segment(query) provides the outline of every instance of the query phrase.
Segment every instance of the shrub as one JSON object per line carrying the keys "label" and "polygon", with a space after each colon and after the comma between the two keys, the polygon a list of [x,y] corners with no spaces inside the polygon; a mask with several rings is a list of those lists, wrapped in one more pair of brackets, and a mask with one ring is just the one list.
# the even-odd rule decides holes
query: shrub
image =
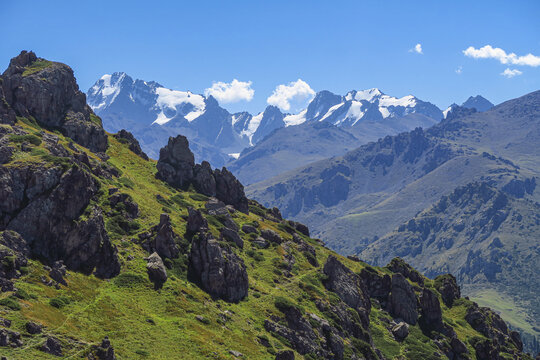
{"label": "shrub", "polygon": [[5,306],[13,310],[17,311],[21,309],[21,307],[19,303],[15,297],[11,296],[3,299],[0,299],[0,305]]}
{"label": "shrub", "polygon": [[71,299],[65,296],[62,295],[55,298],[50,299],[49,303],[50,305],[59,309],[70,304],[71,303]]}
{"label": "shrub", "polygon": [[261,217],[265,217],[266,214],[264,210],[257,206],[253,205],[249,205],[249,211]]}
{"label": "shrub", "polygon": [[133,188],[135,185],[133,181],[125,177],[121,177],[118,181],[120,184],[131,189],[133,189]]}

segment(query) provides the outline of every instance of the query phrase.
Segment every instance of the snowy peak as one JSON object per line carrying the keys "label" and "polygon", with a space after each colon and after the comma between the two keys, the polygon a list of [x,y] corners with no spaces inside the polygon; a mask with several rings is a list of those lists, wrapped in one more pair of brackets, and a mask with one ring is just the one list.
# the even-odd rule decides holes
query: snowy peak
{"label": "snowy peak", "polygon": [[479,112],[483,112],[486,111],[490,109],[495,106],[490,101],[479,95],[475,95],[477,96],[471,96],[460,106],[471,109],[474,108]]}
{"label": "snowy peak", "polygon": [[108,106],[114,101],[126,84],[130,85],[133,83],[133,79],[123,72],[116,72],[112,74],[105,74],[92,86],[88,92],[88,101],[91,107],[95,109],[100,109]]}
{"label": "snowy peak", "polygon": [[383,94],[380,90],[376,88],[372,88],[372,89],[363,90],[359,91],[353,90],[347,93],[345,97],[345,99],[349,101],[351,100],[355,100],[359,101],[364,100],[369,102],[373,102],[375,98],[380,98]]}

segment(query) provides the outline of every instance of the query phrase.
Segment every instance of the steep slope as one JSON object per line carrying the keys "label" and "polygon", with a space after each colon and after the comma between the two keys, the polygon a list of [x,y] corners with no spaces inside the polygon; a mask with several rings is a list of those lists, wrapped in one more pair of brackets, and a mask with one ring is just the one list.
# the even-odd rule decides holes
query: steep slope
{"label": "steep slope", "polygon": [[[90,359],[254,358],[259,359],[345,359],[422,358],[533,359],[521,351],[520,335],[509,330],[497,314],[460,296],[459,288],[451,275],[429,280],[397,258],[385,268],[375,268],[357,260],[340,257],[310,237],[306,226],[282,219],[278,209],[267,209],[245,198],[241,184],[225,169],[213,171],[207,163],[196,164],[185,137],[170,138],[157,163],[144,157],[135,139],[126,132],[107,136],[106,154],[97,154],[47,125],[46,117],[21,118],[21,102],[8,101],[1,119],[0,147],[3,173],[25,173],[32,177],[27,181],[2,175],[2,204],[23,210],[1,209],[0,248],[0,355],[13,359],[85,358]],[[65,226],[44,218],[42,232],[81,230],[91,221],[95,226],[79,233],[77,238],[58,235],[47,254],[38,251],[49,242],[47,236],[31,238],[34,226],[14,227],[13,221],[40,202],[59,219],[70,216]],[[78,268],[80,261],[70,262],[74,254],[81,257],[97,247],[103,254],[86,258],[86,268]],[[43,70],[29,82],[35,85],[48,81]],[[40,174],[40,169],[60,176],[59,184]],[[40,59],[29,60],[23,71],[34,69]],[[104,275],[93,259],[112,271]],[[87,183],[70,180],[75,172]],[[17,203],[20,191],[29,197]],[[72,198],[75,193],[89,201]],[[94,241],[97,233],[102,241]]]}
{"label": "steep slope", "polygon": [[[419,130],[385,138],[350,152],[339,158],[320,161],[270,180],[248,186],[248,194],[267,206],[279,206],[286,215],[306,223],[333,249],[345,254],[359,254],[382,259],[398,255],[400,247],[393,242],[394,236],[384,236],[391,233],[423,211],[427,211],[444,196],[449,196],[456,188],[480,181],[508,195],[511,211],[523,214],[511,223],[517,228],[528,227],[537,222],[532,204],[540,199],[540,193],[531,185],[530,191],[522,184],[534,184],[540,175],[540,153],[537,145],[540,140],[540,92],[535,92],[499,105],[492,109],[481,113],[461,108],[439,124],[426,131]],[[536,283],[522,289],[534,289],[533,294],[513,291],[511,286],[506,286],[506,278],[525,285],[531,280],[527,271],[515,272],[509,267],[501,267],[501,273],[492,279],[457,276],[467,293],[473,295],[474,286],[487,292],[506,287],[504,295],[514,298],[513,303],[530,313],[538,313],[538,304],[527,300],[538,296],[538,279],[531,277]],[[453,262],[449,256],[440,256],[440,263],[432,264],[430,249],[423,238],[411,251],[414,255],[414,264],[429,272],[433,266],[440,271],[451,269],[458,274],[469,269],[461,262]],[[533,227],[530,234],[521,238],[527,249],[517,253],[515,261],[539,262],[537,229]],[[523,316],[520,328],[537,335],[535,319]],[[456,249],[455,257],[466,259],[470,251],[463,246]],[[490,254],[485,252],[481,258],[485,263]],[[464,233],[472,230],[467,222]],[[361,252],[373,242],[365,254]],[[502,301],[499,311],[505,309]],[[498,236],[494,231],[491,239]],[[523,206],[530,209],[520,211]],[[506,313],[508,319],[513,315]]]}
{"label": "steep slope", "polygon": [[471,108],[469,109],[475,108],[477,111],[482,112],[486,111],[494,107],[495,105],[490,102],[490,101],[479,95],[475,95],[477,96],[471,96],[460,106],[467,108]]}
{"label": "steep slope", "polygon": [[240,155],[238,159],[228,164],[228,168],[246,185],[268,179],[281,173],[324,158],[340,155],[358,146],[358,139],[348,132],[325,122],[317,122],[282,128],[278,129],[267,136],[253,147],[245,149]]}

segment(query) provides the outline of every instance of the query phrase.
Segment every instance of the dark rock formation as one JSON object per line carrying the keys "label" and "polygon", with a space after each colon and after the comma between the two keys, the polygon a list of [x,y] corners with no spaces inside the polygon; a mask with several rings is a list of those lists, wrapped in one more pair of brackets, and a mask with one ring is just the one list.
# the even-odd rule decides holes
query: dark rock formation
{"label": "dark rock formation", "polygon": [[123,193],[114,193],[109,197],[109,201],[112,208],[119,208],[118,205],[121,204],[120,209],[122,214],[126,217],[131,219],[138,218],[139,214],[138,204],[134,202],[130,195]]}
{"label": "dark rock formation", "polygon": [[317,267],[319,266],[319,263],[317,259],[316,252],[315,248],[306,242],[302,240],[298,246],[298,250],[302,252],[305,256],[308,261],[312,266]]}
{"label": "dark rock formation", "polygon": [[64,64],[52,62],[39,58],[32,52],[23,51],[20,55],[12,59],[9,66],[2,76],[2,86],[5,99],[10,108],[14,110],[17,115],[28,118],[33,117],[43,126],[53,129],[59,129],[67,136],[71,138],[76,142],[96,152],[104,152],[108,147],[107,137],[99,119],[86,103],[86,96],[79,89],[71,68]]}
{"label": "dark rock formation", "polygon": [[123,129],[118,132],[119,133],[112,135],[121,142],[124,143],[128,144],[130,150],[137,155],[145,160],[149,160],[148,156],[143,152],[138,141],[137,140],[133,135],[133,134]]}
{"label": "dark rock formation", "polygon": [[152,281],[157,289],[161,288],[164,283],[166,282],[167,278],[167,274],[166,269],[162,260],[160,256],[154,251],[147,259],[147,264],[146,266],[150,281]]}
{"label": "dark rock formation", "polygon": [[95,356],[96,360],[116,360],[116,358],[114,350],[108,337],[106,336],[102,341],[100,345],[98,346],[93,345],[93,355]]}
{"label": "dark rock formation", "polygon": [[399,323],[393,326],[391,330],[392,333],[396,339],[396,340],[401,341],[407,337],[409,333],[409,326],[407,323],[403,322],[399,322]]}
{"label": "dark rock formation", "polygon": [[188,210],[188,216],[186,228],[188,234],[193,234],[203,229],[207,229],[208,225],[207,221],[200,211],[189,207]]}
{"label": "dark rock formation", "polygon": [[[8,229],[18,232],[29,246],[32,256],[40,258],[51,264],[61,259],[69,269],[89,274],[95,269],[96,276],[111,277],[119,273],[120,267],[117,257],[117,250],[111,243],[105,229],[102,214],[97,208],[87,209],[91,199],[97,193],[99,185],[85,169],[75,165],[65,171],[59,166],[48,167],[38,164],[24,166],[0,168],[0,198],[7,200],[0,203],[0,230]],[[88,215],[82,220],[76,221],[85,211]]]}
{"label": "dark rock formation", "polygon": [[265,230],[261,230],[261,237],[266,240],[272,243],[280,244],[283,242],[283,238],[278,234],[274,231],[269,229],[263,229]]}
{"label": "dark rock formation", "polygon": [[27,332],[32,335],[41,333],[42,331],[42,327],[40,324],[30,321],[26,323],[25,327]]}
{"label": "dark rock formation", "polygon": [[261,237],[257,237],[256,239],[252,241],[253,242],[251,243],[257,247],[264,249],[268,247],[269,246],[269,242],[268,241]]}
{"label": "dark rock formation", "polygon": [[369,298],[369,294],[361,278],[355,274],[331,254],[324,265],[323,271],[327,278],[324,282],[325,287],[329,290],[335,292],[343,302],[360,313],[369,315],[371,307],[371,303]]}
{"label": "dark rock formation", "polygon": [[468,350],[466,345],[460,340],[456,337],[452,337],[452,338],[450,341],[450,345],[452,349],[453,352],[457,354],[461,354],[468,353]]}
{"label": "dark rock formation", "polygon": [[420,320],[423,324],[432,329],[440,329],[443,327],[442,318],[442,311],[440,305],[439,300],[436,294],[432,291],[424,287],[420,300],[420,304],[421,314]]}
{"label": "dark rock formation", "polygon": [[0,234],[0,292],[13,291],[14,289],[13,284],[10,280],[14,278],[18,278],[20,275],[20,268],[27,265],[27,257],[30,252],[26,243],[18,233],[11,231],[2,231]]}
{"label": "dark rock formation", "polygon": [[164,213],[160,217],[160,223],[153,228],[152,233],[156,235],[149,239],[143,246],[148,252],[156,252],[162,258],[177,258],[180,251],[176,243],[179,241],[178,235],[174,232],[171,224],[169,215]]}
{"label": "dark rock formation", "polygon": [[62,260],[53,263],[49,272],[49,276],[58,283],[67,286],[67,282],[65,281],[64,277],[66,274],[66,266],[64,265]]}
{"label": "dark rock formation", "polygon": [[248,200],[245,195],[243,185],[225,168],[212,170],[208,162],[204,162],[199,165],[195,165],[193,154],[189,148],[189,142],[184,136],[180,135],[174,138],[169,138],[168,144],[160,150],[160,157],[157,166],[158,171],[157,176],[171,185],[180,188],[184,189],[191,185],[198,191],[205,195],[215,197],[227,204],[234,206],[234,208],[245,213],[249,211],[248,204]]}
{"label": "dark rock formation", "polygon": [[435,285],[436,289],[440,292],[443,301],[448,307],[452,307],[454,301],[461,297],[460,288],[457,284],[456,278],[450,274],[445,275],[440,275],[435,278]]}
{"label": "dark rock formation", "polygon": [[194,280],[200,283],[201,287],[211,295],[229,302],[238,302],[247,296],[249,287],[248,276],[243,260],[239,257],[228,247],[223,247],[209,233],[199,233],[192,241],[191,251],[189,257],[189,263],[188,272],[190,277]]}
{"label": "dark rock formation", "polygon": [[244,243],[243,241],[237,232],[231,229],[225,227],[220,229],[220,231],[222,238],[235,244],[241,249],[243,249]]}
{"label": "dark rock formation", "polygon": [[397,273],[392,276],[391,283],[391,292],[389,298],[390,313],[395,317],[403,319],[406,322],[412,325],[416,324],[418,316],[417,307],[417,299],[412,287],[401,273]]}
{"label": "dark rock formation", "polygon": [[20,333],[6,329],[0,329],[0,346],[2,346],[21,347],[23,344]]}
{"label": "dark rock formation", "polygon": [[51,336],[49,336],[46,341],[40,348],[41,351],[57,356],[63,356],[61,344],[59,340]]}
{"label": "dark rock formation", "polygon": [[400,258],[394,258],[386,267],[395,273],[399,273],[410,280],[417,283],[423,287],[424,281],[422,275],[408,264]]}
{"label": "dark rock formation", "polygon": [[248,224],[244,224],[243,226],[242,224],[242,231],[247,234],[256,233],[258,233],[257,229],[253,226]]}
{"label": "dark rock formation", "polygon": [[281,350],[283,351],[279,351],[276,355],[275,360],[294,360],[295,358],[294,352],[291,350]]}

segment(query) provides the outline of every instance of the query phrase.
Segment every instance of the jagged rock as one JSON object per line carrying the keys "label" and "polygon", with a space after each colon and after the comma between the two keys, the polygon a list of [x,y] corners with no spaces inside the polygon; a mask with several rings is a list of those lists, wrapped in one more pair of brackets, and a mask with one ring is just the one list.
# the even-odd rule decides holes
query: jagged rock
{"label": "jagged rock", "polygon": [[256,239],[252,241],[252,244],[259,248],[265,249],[266,248],[269,246],[269,242],[263,238],[261,237],[257,237]]}
{"label": "jagged rock", "polygon": [[282,325],[269,319],[265,320],[264,326],[267,331],[278,335],[286,339],[297,352],[303,355],[310,353],[311,354],[315,354],[321,356],[321,352],[320,345],[316,342],[317,337],[309,323],[300,316],[300,318],[291,318],[291,316],[286,316],[287,326]]}
{"label": "jagged rock", "polygon": [[269,229],[263,229],[265,230],[261,230],[261,237],[268,241],[273,243],[280,244],[283,242],[283,238],[278,234],[274,231]]}
{"label": "jagged rock", "polygon": [[185,188],[193,179],[194,156],[189,147],[189,143],[186,137],[179,135],[178,136],[169,138],[167,146],[163,147],[160,151],[160,155],[158,163],[157,162],[158,177],[173,186],[181,188]]}
{"label": "jagged rock", "polygon": [[10,280],[14,278],[18,278],[20,275],[20,268],[27,265],[27,257],[30,252],[26,243],[18,233],[11,231],[2,231],[0,234],[0,292],[13,291],[14,289],[13,284]]}
{"label": "jagged rock", "polygon": [[49,271],[49,275],[52,279],[61,284],[67,287],[67,283],[64,278],[66,274],[66,266],[62,263],[64,262],[60,260],[53,263],[51,270]]}
{"label": "jagged rock", "polygon": [[108,198],[112,208],[116,208],[118,204],[122,204],[123,214],[127,217],[133,219],[138,217],[139,213],[138,204],[134,202],[130,195],[123,193],[118,193],[116,192]]}
{"label": "jagged rock", "polygon": [[350,308],[343,302],[339,302],[336,304],[330,304],[317,299],[316,304],[317,308],[322,312],[326,314],[336,321],[346,336],[352,336],[356,338],[361,339],[367,342],[371,342],[370,334],[368,330],[367,324],[369,324],[368,314],[356,314],[350,311]]}
{"label": "jagged rock", "polygon": [[0,317],[0,326],[2,326],[8,328],[11,326],[11,320]]}
{"label": "jagged rock", "polygon": [[[16,115],[14,111],[9,104],[5,98],[3,87],[0,85],[0,124],[4,124],[11,125],[15,124],[16,120]],[[3,81],[3,80],[0,76],[0,83],[1,85]],[[0,164],[2,163],[0,160]],[[1,155],[0,158],[1,160]]]}
{"label": "jagged rock", "polygon": [[414,290],[402,274],[398,273],[393,275],[391,281],[391,292],[389,297],[390,313],[396,318],[401,318],[406,322],[412,325],[416,324],[418,316],[417,309],[417,299]]}
{"label": "jagged rock", "polygon": [[473,306],[469,307],[465,316],[465,320],[470,324],[472,328],[476,330],[488,338],[500,343],[504,343],[508,337],[509,334],[507,325],[500,317],[500,316],[488,308],[484,307],[479,307],[475,302]]}
{"label": "jagged rock", "polygon": [[466,345],[460,340],[456,337],[452,337],[452,338],[450,341],[450,345],[454,353],[459,354],[468,353],[468,350]]}
{"label": "jagged rock", "polygon": [[[90,274],[94,269],[97,276],[110,277],[117,275],[120,269],[116,248],[112,245],[105,229],[101,213],[97,208],[87,209],[91,199],[98,192],[98,185],[87,171],[75,165],[64,172],[62,168],[28,164],[28,165],[12,168],[0,167],[0,198],[8,200],[0,204],[0,230],[8,229],[18,232],[29,246],[32,256],[38,257],[49,263],[62,259],[69,269]],[[86,210],[88,214],[84,220],[76,221]]]}
{"label": "jagged rock", "polygon": [[26,330],[29,334],[38,334],[42,332],[42,327],[40,324],[30,321],[28,322],[27,322],[25,326]]}
{"label": "jagged rock", "polygon": [[202,229],[207,229],[208,225],[207,221],[202,214],[201,211],[194,209],[190,206],[188,209],[188,216],[186,228],[187,232],[192,234],[197,232],[201,230]]}
{"label": "jagged rock", "polygon": [[424,287],[420,299],[421,319],[422,323],[430,328],[435,329],[441,329],[443,325],[442,320],[442,311],[440,305],[439,300],[436,294],[432,291]]}
{"label": "jagged rock", "polygon": [[6,329],[0,329],[0,346],[2,346],[21,347],[23,344],[20,333]]}
{"label": "jagged rock", "polygon": [[393,272],[401,274],[412,281],[417,283],[422,286],[424,285],[424,281],[422,275],[403,260],[400,258],[394,258],[386,267]]}
{"label": "jagged rock", "polygon": [[267,212],[265,217],[269,220],[276,222],[280,222],[284,219],[283,218],[280,211],[277,207],[270,208]]}
{"label": "jagged rock", "polygon": [[164,283],[166,282],[167,278],[167,274],[166,269],[162,260],[158,253],[154,252],[147,259],[147,264],[146,266],[150,281],[152,281],[156,288],[161,288]]}
{"label": "jagged rock", "polygon": [[500,349],[498,345],[493,342],[489,340],[482,341],[478,341],[474,346],[475,351],[477,360],[499,360],[503,359],[499,354]]}
{"label": "jagged rock", "polygon": [[100,345],[94,347],[94,352],[97,359],[102,360],[116,360],[116,355],[115,357],[114,349],[111,345],[109,338],[106,336],[102,341]]}
{"label": "jagged rock", "polygon": [[228,204],[233,205],[235,209],[244,213],[249,213],[248,200],[245,194],[243,185],[224,166],[221,170],[214,170],[214,175],[216,183],[216,197]]}
{"label": "jagged rock", "polygon": [[306,257],[308,261],[312,266],[317,267],[319,266],[316,255],[316,251],[315,248],[306,242],[305,241],[301,241],[298,247],[298,250],[302,252]]}
{"label": "jagged rock", "polygon": [[243,249],[244,243],[243,241],[237,232],[231,229],[227,228],[221,228],[220,231],[222,238],[226,239],[228,241],[235,243],[239,248]]}
{"label": "jagged rock", "polygon": [[211,197],[205,204],[205,209],[208,210],[209,214],[213,215],[220,214],[225,214],[226,212],[225,213],[226,204],[222,201],[214,197]]}
{"label": "jagged rock", "polygon": [[258,233],[257,229],[253,226],[248,224],[244,224],[243,226],[242,224],[242,231],[247,234],[254,233]]}
{"label": "jagged rock", "polygon": [[276,355],[275,360],[294,360],[295,358],[294,352],[291,350],[281,350],[283,351],[279,351]]}
{"label": "jagged rock", "polygon": [[289,225],[290,225],[299,232],[304,235],[308,237],[310,236],[309,228],[305,225],[299,222],[292,221],[288,221]]}
{"label": "jagged rock", "polygon": [[[12,59],[9,66],[2,76],[2,86],[6,102],[18,115],[29,118],[34,117],[42,126],[59,129],[76,142],[95,152],[104,152],[108,147],[107,137],[98,118],[86,103],[86,95],[80,91],[71,68],[64,64],[38,59],[33,52],[22,51],[20,55]],[[24,72],[37,63],[49,65],[33,73]]]}
{"label": "jagged rock", "polygon": [[521,351],[523,350],[523,343],[520,336],[519,332],[515,331],[511,331],[509,335],[510,335],[510,338],[515,345],[518,350]]}
{"label": "jagged rock", "polygon": [[148,156],[143,152],[138,141],[137,140],[133,135],[133,134],[129,132],[124,129],[121,129],[118,133],[113,135],[116,139],[118,139],[122,142],[126,142],[128,145],[130,150],[137,155],[145,160],[149,160]]}
{"label": "jagged rock", "polygon": [[189,148],[189,142],[184,136],[180,135],[174,138],[170,137],[167,145],[160,150],[160,157],[157,166],[158,171],[157,177],[178,188],[186,188],[191,184],[200,192],[208,196],[214,196],[228,205],[232,205],[236,209],[245,213],[249,212],[248,200],[245,194],[243,185],[225,168],[212,170],[209,163],[205,162],[199,165],[195,165],[193,154]]}
{"label": "jagged rock", "polygon": [[41,351],[57,356],[63,356],[62,352],[62,348],[61,344],[59,340],[53,337],[49,336],[46,341],[40,348]]}
{"label": "jagged rock", "polygon": [[386,304],[391,290],[391,280],[390,276],[385,274],[381,276],[373,268],[367,267],[360,272],[360,276],[363,280],[369,293],[370,298],[373,298],[377,299],[383,308],[386,308]]}
{"label": "jagged rock", "polygon": [[369,295],[361,278],[344,265],[334,256],[330,254],[324,266],[323,271],[327,278],[324,282],[325,287],[330,291],[335,292],[346,304],[360,313],[369,314],[371,306]]}
{"label": "jagged rock", "polygon": [[152,233],[156,233],[155,237],[152,238],[143,245],[150,252],[155,252],[162,258],[177,258],[180,251],[176,243],[177,243],[179,237],[173,230],[169,215],[165,213],[161,214],[159,224],[152,229]]}
{"label": "jagged rock", "polygon": [[231,302],[238,302],[247,296],[249,287],[248,276],[243,260],[239,257],[229,248],[222,247],[209,233],[199,233],[192,241],[191,251],[189,257],[189,263],[188,272],[191,278],[200,283],[203,289],[213,296]]}
{"label": "jagged rock", "polygon": [[396,339],[400,341],[404,339],[408,336],[409,332],[409,326],[407,323],[403,322],[399,322],[399,323],[393,326],[391,330],[392,333]]}
{"label": "jagged rock", "polygon": [[435,285],[437,289],[440,293],[443,301],[448,307],[452,307],[454,301],[460,298],[461,296],[460,292],[460,288],[457,284],[456,278],[450,274],[445,275],[440,275],[435,278]]}

